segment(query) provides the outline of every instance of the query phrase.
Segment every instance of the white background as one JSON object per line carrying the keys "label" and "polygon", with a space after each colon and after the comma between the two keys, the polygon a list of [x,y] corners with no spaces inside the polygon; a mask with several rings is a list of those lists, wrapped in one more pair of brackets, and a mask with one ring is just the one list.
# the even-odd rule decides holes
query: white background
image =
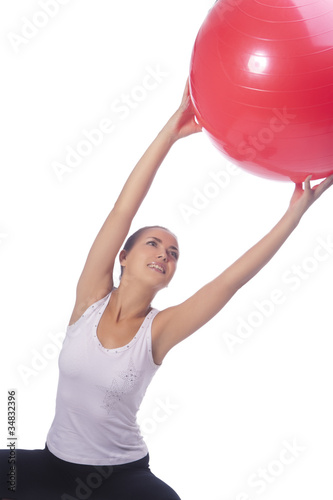
{"label": "white background", "polygon": [[[15,50],[12,35],[20,36],[29,19],[42,22],[41,1],[5,0],[0,5],[1,46],[1,194],[0,227],[1,381],[0,446],[6,447],[7,390],[16,388],[18,401],[18,443],[20,448],[42,448],[54,414],[59,346],[52,338],[63,335],[74,305],[76,283],[92,243],[132,168],[181,101],[195,36],[213,1],[131,0],[123,2],[71,0]],[[211,322],[169,353],[148,390],[140,415],[150,452],[152,471],[173,487],[183,500],[233,500],[315,498],[332,494],[332,354],[332,290],[333,252],[317,251],[320,241],[333,240],[332,193],[328,192],[307,213],[289,240],[264,270],[241,290]],[[220,272],[269,231],[286,210],[294,187],[291,183],[266,180],[241,171],[229,175],[223,187],[209,187],[211,172],[227,172],[231,164],[215,150],[203,133],[178,142],[167,157],[146,200],[133,223],[132,230],[151,224],[165,225],[178,235],[181,255],[174,282],[156,298],[154,306],[160,309],[184,300]],[[115,129],[77,165],[59,179],[54,170],[54,162],[64,163],[68,147],[75,148],[84,137],[83,130],[93,130],[106,118],[112,121]],[[183,206],[192,207],[197,192],[214,194],[197,213],[185,218]],[[163,74],[152,90],[142,90],[142,84],[149,68]],[[228,348],[226,332],[239,339],[239,326],[246,323],[248,336],[232,348]],[[127,94],[133,106],[121,115],[110,108]],[[284,464],[280,461],[286,441],[301,449]],[[258,478],[260,467],[268,471],[261,489],[248,483],[249,477]],[[280,290],[280,304],[266,303],[275,289]],[[298,266],[302,274],[297,286],[293,266]],[[161,411],[161,401],[170,408]]]}

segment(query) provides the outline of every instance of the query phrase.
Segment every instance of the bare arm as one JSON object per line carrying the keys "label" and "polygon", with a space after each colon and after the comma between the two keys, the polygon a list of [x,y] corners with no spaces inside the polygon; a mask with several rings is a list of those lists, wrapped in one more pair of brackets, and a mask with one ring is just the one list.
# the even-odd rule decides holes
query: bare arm
{"label": "bare arm", "polygon": [[187,81],[180,107],[171,117],[133,169],[111,211],[96,237],[91,248],[81,275],[78,282],[76,292],[76,304],[70,322],[74,322],[82,313],[85,308],[91,303],[106,295],[113,286],[113,272],[115,259],[129,231],[132,221],[148,191],[161,164],[172,146],[178,139],[200,131],[201,127],[195,122],[193,109],[190,101],[188,83]]}
{"label": "bare arm", "polygon": [[296,185],[288,210],[270,232],[215,279],[206,285],[184,302],[176,306],[166,309],[158,314],[153,325],[154,355],[155,362],[160,364],[168,351],[175,345],[189,336],[206,323],[220,311],[236,292],[257,274],[272,258],[298,225],[304,213],[321,194],[333,184],[333,175],[317,186],[311,189],[309,177],[305,182],[304,192],[301,184]]}

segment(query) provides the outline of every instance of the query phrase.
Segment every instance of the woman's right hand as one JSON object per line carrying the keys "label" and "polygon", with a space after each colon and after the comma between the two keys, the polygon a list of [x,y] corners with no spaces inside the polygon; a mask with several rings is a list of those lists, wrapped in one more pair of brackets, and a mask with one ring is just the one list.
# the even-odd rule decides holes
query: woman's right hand
{"label": "woman's right hand", "polygon": [[191,99],[189,89],[189,79],[187,79],[186,84],[181,103],[178,109],[172,116],[164,127],[168,132],[171,136],[174,142],[181,138],[188,136],[192,134],[197,133],[202,131],[202,127],[198,124],[195,118],[195,113],[193,105]]}

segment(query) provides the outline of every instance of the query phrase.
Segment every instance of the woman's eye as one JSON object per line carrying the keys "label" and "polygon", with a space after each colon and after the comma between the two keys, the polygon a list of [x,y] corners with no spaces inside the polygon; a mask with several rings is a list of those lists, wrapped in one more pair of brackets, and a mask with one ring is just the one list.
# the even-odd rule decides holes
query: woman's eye
{"label": "woman's eye", "polygon": [[148,241],[147,244],[150,245],[157,246],[157,243],[154,241]]}

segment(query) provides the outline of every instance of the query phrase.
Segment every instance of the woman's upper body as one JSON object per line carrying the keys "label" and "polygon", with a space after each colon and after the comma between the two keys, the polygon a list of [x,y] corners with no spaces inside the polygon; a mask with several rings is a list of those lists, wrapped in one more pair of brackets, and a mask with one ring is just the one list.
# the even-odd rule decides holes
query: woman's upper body
{"label": "woman's upper body", "polygon": [[66,335],[59,358],[59,376],[55,415],[47,436],[47,444],[50,451],[59,458],[69,462],[90,465],[119,465],[141,459],[149,452],[141,433],[137,420],[137,414],[148,386],[159,367],[153,360],[151,340],[151,325],[158,311],[152,308],[138,327],[132,338],[127,337],[125,344],[118,347],[104,346],[98,337],[100,325],[115,289],[100,300],[91,305],[76,322],[67,327]]}

